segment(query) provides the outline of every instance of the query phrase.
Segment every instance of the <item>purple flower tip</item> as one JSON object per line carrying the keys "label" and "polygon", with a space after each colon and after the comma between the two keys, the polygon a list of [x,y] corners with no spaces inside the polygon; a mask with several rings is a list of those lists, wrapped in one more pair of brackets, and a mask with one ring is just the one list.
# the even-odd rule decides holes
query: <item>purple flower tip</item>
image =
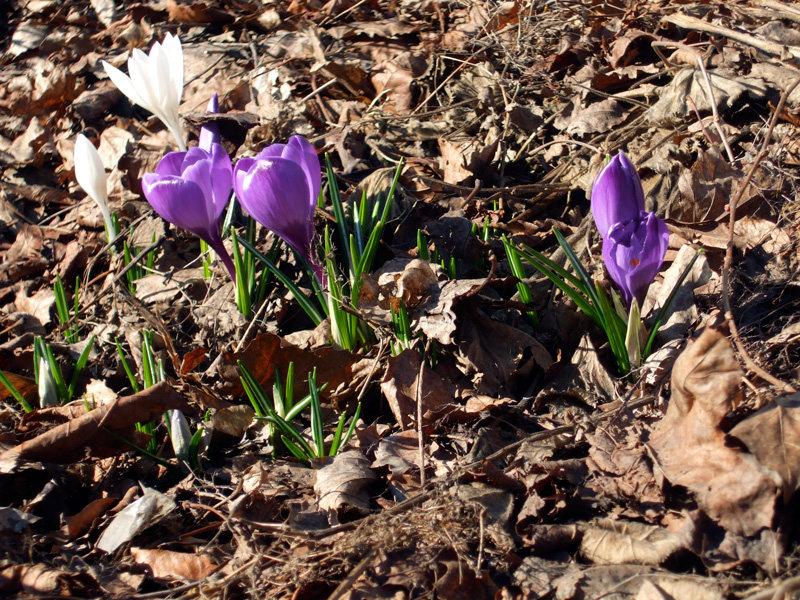
{"label": "purple flower tip", "polygon": [[591,198],[591,206],[596,225],[604,240],[614,224],[637,218],[644,209],[644,195],[642,185],[638,175],[633,165],[621,150],[601,171],[594,181]]}
{"label": "purple flower tip", "polygon": [[321,171],[319,159],[313,146],[301,136],[294,135],[287,144],[274,144],[264,149],[254,158],[245,158],[238,161],[234,170],[234,188],[237,197],[247,212],[257,221],[283,239],[305,258],[319,274],[319,266],[312,244],[314,234],[313,217],[321,187]]}
{"label": "purple flower tip", "polygon": [[[210,121],[201,127],[198,143],[199,147],[207,151],[211,151],[212,144],[219,144],[221,136],[219,126],[215,121]],[[214,93],[207,106],[206,114],[217,114],[219,110],[218,94]]]}
{"label": "purple flower tip", "polygon": [[231,192],[233,173],[230,157],[220,144],[211,144],[209,149],[195,147],[186,152],[170,152],[161,160],[154,173],[146,173],[143,178],[143,191],[147,200],[160,216],[171,223],[189,231],[204,240],[220,257],[234,279],[235,275],[234,265],[224,247],[219,228],[219,220],[226,207]]}

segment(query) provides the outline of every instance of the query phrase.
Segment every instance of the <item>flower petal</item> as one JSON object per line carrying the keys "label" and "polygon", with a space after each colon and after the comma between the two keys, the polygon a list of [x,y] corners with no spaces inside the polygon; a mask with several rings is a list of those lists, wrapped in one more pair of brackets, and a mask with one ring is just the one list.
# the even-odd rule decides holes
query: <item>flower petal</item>
{"label": "flower petal", "polygon": [[603,243],[603,256],[609,274],[621,291],[628,306],[634,297],[642,305],[648,289],[661,267],[669,243],[669,232],[665,223],[653,213],[643,213],[638,218],[614,225]]}
{"label": "flower petal", "polygon": [[591,197],[592,212],[598,229],[604,239],[614,224],[637,218],[644,209],[644,195],[640,179],[633,165],[621,150],[599,173],[594,182]]}
{"label": "flower petal", "polygon": [[120,70],[105,61],[101,61],[107,74],[116,87],[133,103],[138,105],[143,106],[143,102],[134,84],[132,83],[131,78]]}
{"label": "flower petal", "polygon": [[83,134],[79,134],[76,139],[74,154],[75,176],[78,183],[88,196],[92,198],[100,209],[103,217],[107,234],[110,238],[115,236],[116,232],[111,215],[107,190],[107,179],[105,169],[99,154],[93,144]]}
{"label": "flower petal", "polygon": [[301,136],[295,135],[289,141],[289,147],[297,150],[300,156],[299,164],[303,169],[307,178],[311,192],[310,197],[312,204],[312,212],[318,198],[321,188],[321,168],[320,161],[314,146]]}
{"label": "flower petal", "polygon": [[260,223],[281,237],[307,258],[310,254],[310,247],[313,236],[313,212],[308,211],[308,199],[311,193],[305,173],[299,165],[285,158],[273,157],[268,159],[237,163],[234,183],[237,196],[248,213]]}
{"label": "flower petal", "polygon": [[167,176],[169,175],[179,177],[182,171],[182,166],[187,155],[187,152],[169,152],[162,158],[157,166],[155,171],[158,175]]}
{"label": "flower petal", "polygon": [[[211,151],[212,144],[219,144],[221,135],[218,123],[211,121],[203,125],[200,130],[198,146],[207,151]],[[217,114],[219,110],[218,98],[218,94],[215,92],[210,100],[206,110],[206,114]]]}
{"label": "flower petal", "polygon": [[143,178],[143,191],[146,198],[157,213],[166,220],[196,235],[207,242],[211,241],[215,234],[213,224],[209,222],[206,197],[202,189],[196,182],[170,176],[163,177],[153,173],[146,173]]}

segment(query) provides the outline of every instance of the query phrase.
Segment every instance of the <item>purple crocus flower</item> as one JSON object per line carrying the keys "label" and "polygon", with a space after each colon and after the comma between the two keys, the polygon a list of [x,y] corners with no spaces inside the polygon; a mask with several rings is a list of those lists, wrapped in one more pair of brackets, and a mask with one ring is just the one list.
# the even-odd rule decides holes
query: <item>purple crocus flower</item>
{"label": "purple crocus flower", "polygon": [[665,223],[653,213],[644,211],[644,196],[641,182],[632,164],[623,153],[619,152],[606,166],[595,179],[591,201],[594,218],[603,239],[603,259],[610,275],[621,291],[625,302],[629,307],[634,297],[641,306],[648,288],[660,269],[668,246],[669,232]]}
{"label": "purple crocus flower", "polygon": [[285,144],[274,144],[264,149],[254,158],[243,158],[238,161],[234,170],[234,188],[237,197],[247,212],[257,221],[283,239],[307,260],[321,278],[321,270],[312,247],[314,232],[313,217],[321,187],[321,172],[319,159],[313,146],[301,136],[295,135]]}
{"label": "purple crocus flower", "polygon": [[[219,132],[205,125],[200,132],[200,145],[184,152],[169,152],[159,163],[154,173],[146,173],[143,178],[143,191],[147,200],[160,216],[171,223],[189,231],[205,241],[220,257],[231,276],[235,281],[235,267],[224,246],[219,227],[219,220],[226,207],[232,187],[233,173],[230,157],[219,143]],[[215,108],[216,103],[213,97],[208,108]]]}

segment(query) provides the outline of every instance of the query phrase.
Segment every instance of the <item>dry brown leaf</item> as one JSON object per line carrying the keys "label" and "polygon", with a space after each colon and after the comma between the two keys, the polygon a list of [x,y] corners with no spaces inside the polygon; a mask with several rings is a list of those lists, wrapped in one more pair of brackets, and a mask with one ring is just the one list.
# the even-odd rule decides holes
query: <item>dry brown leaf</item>
{"label": "dry brown leaf", "polygon": [[608,519],[602,519],[585,528],[581,542],[580,550],[583,557],[597,564],[626,564],[659,565],[680,550],[692,547],[695,534],[692,520],[687,520],[684,528],[677,532],[632,521],[627,522]]}
{"label": "dry brown leaf", "polygon": [[377,469],[383,467],[388,467],[390,471],[390,479],[397,476],[403,475],[409,471],[418,470],[419,448],[418,436],[416,430],[408,430],[381,439],[375,452],[375,460],[371,467]]}
{"label": "dry brown leaf", "polygon": [[667,413],[650,439],[657,456],[659,465],[669,482],[688,488],[706,513],[729,532],[749,537],[772,525],[780,483],[776,474],[760,465],[754,457],[727,443],[727,436],[720,428],[722,421],[738,402],[742,373],[727,339],[710,327],[682,353],[675,363],[672,375],[672,394]]}
{"label": "dry brown leaf", "polygon": [[612,99],[606,99],[589,105],[588,107],[577,110],[570,120],[563,124],[565,132],[571,136],[579,137],[588,134],[604,133],[619,125],[625,121],[630,113],[630,109],[626,108],[622,103]]}
{"label": "dry brown leaf", "polygon": [[453,184],[472,183],[473,178],[484,178],[485,170],[492,165],[501,138],[498,131],[490,130],[483,140],[473,137],[450,139],[440,138],[439,145],[441,156],[440,165],[443,172],[443,181]]}
{"label": "dry brown leaf", "polygon": [[441,416],[448,405],[453,405],[456,389],[454,385],[437,374],[426,364],[421,368],[423,358],[417,350],[406,350],[397,356],[390,358],[381,384],[381,388],[398,423],[402,429],[408,429],[416,419],[414,417],[417,413],[417,396],[422,403],[424,423],[429,424],[432,416]]}
{"label": "dry brown leaf", "polygon": [[99,407],[20,444],[14,448],[0,454],[0,463],[12,463],[22,461],[39,461],[61,463],[71,463],[84,457],[88,447],[94,456],[108,456],[131,449],[105,431],[107,429],[130,440],[136,423],[159,420],[166,410],[175,409],[190,413],[191,409],[182,396],[166,382],[162,382],[133,395],[120,398],[116,403]]}
{"label": "dry brown leaf", "polygon": [[43,325],[47,324],[51,322],[51,311],[55,304],[55,294],[52,288],[44,287],[29,297],[28,293],[30,288],[27,284],[20,287],[15,302],[15,306],[18,311],[25,313],[34,317]]}
{"label": "dry brown leaf", "polygon": [[623,427],[618,420],[608,426],[587,435],[587,440],[590,444],[588,467],[593,476],[587,480],[587,485],[608,499],[615,499],[626,507],[626,513],[633,517],[641,515],[651,520],[659,516],[663,511],[664,496],[660,479],[655,477],[646,447],[641,441],[642,435],[641,429],[636,422]]}
{"label": "dry brown leaf", "polygon": [[194,554],[157,549],[146,549],[133,547],[129,550],[137,563],[146,565],[150,568],[155,578],[160,579],[178,579],[196,581],[206,578],[220,568],[205,554]]}
{"label": "dry brown leaf", "polygon": [[223,360],[219,367],[220,374],[226,383],[225,392],[240,396],[243,392],[239,378],[237,363],[240,359],[265,389],[271,389],[276,366],[284,377],[288,370],[289,363],[294,362],[295,378],[295,398],[302,398],[308,393],[307,376],[316,366],[318,384],[328,383],[328,387],[322,393],[323,397],[328,397],[337,389],[354,385],[352,367],[361,357],[352,353],[327,347],[311,351],[303,350],[291,344],[276,334],[266,332],[257,336],[251,343],[238,353],[223,353]]}
{"label": "dry brown leaf", "polygon": [[327,513],[330,519],[335,523],[339,514],[353,510],[362,515],[369,514],[369,494],[367,488],[377,477],[370,468],[369,463],[360,450],[349,450],[338,454],[316,470],[317,477],[314,488],[318,501],[320,511]]}
{"label": "dry brown leaf", "polygon": [[495,395],[503,391],[508,394],[519,392],[521,387],[523,393],[536,368],[545,373],[552,364],[552,359],[546,349],[534,338],[516,328],[488,318],[479,311],[475,309],[461,324],[458,344],[460,365],[467,375],[471,376],[476,390],[481,394]]}
{"label": "dry brown leaf", "polygon": [[86,594],[101,594],[100,589],[93,577],[87,573],[75,574],[60,570],[54,569],[42,564],[17,564],[0,569],[0,592],[7,597],[20,593],[27,597],[45,596],[56,597],[72,597],[74,593],[82,596]]}
{"label": "dry brown leaf", "polygon": [[66,517],[64,529],[68,539],[73,540],[89,530],[94,520],[105,514],[105,512],[119,501],[119,498],[111,497],[106,497],[97,499],[91,502],[75,515]]}
{"label": "dry brown leaf", "polygon": [[781,477],[784,503],[788,503],[789,499],[800,486],[800,393],[777,399],[775,401],[736,425],[729,433],[743,442],[762,465],[775,471]]}

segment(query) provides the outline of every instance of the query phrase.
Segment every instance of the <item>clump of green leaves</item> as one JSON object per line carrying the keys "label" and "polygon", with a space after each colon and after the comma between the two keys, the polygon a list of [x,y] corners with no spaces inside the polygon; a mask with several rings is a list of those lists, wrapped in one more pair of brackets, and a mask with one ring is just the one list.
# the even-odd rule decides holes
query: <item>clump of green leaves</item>
{"label": "clump of green leaves", "polygon": [[[334,456],[347,444],[355,429],[355,425],[360,415],[361,407],[360,402],[345,431],[347,421],[346,414],[342,414],[338,422],[331,444],[326,451],[325,434],[319,393],[324,388],[318,388],[316,382],[316,369],[308,376],[309,394],[297,403],[293,400],[294,377],[293,363],[290,363],[285,383],[281,383],[280,374],[276,368],[271,400],[245,364],[239,360],[240,380],[258,418],[268,421],[287,449],[304,464],[310,464],[312,460],[327,456]],[[308,440],[292,422],[308,407],[312,439]]]}

